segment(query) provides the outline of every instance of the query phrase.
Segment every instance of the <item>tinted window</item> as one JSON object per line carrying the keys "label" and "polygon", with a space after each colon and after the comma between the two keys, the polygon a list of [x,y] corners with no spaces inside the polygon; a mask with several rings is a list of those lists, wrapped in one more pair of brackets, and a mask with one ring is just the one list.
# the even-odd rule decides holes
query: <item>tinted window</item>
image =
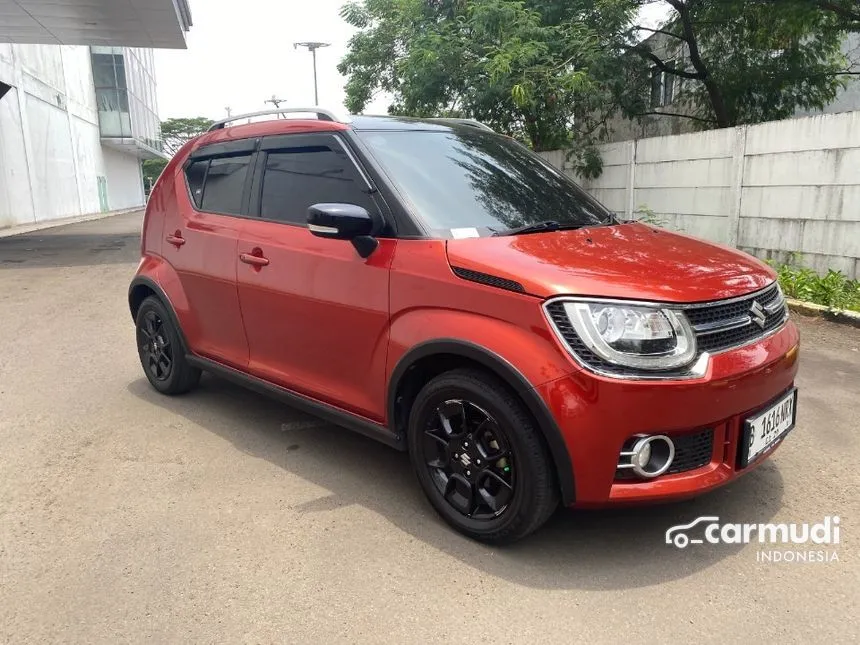
{"label": "tinted window", "polygon": [[463,129],[454,131],[370,131],[358,133],[403,195],[431,229],[482,228],[498,231],[553,219],[563,224],[592,225],[611,223],[611,213],[589,196],[571,180],[523,146],[505,137],[484,131]]}
{"label": "tinted window", "polygon": [[186,168],[186,176],[190,192],[197,208],[200,208],[202,203],[204,179],[209,162],[208,158],[207,160],[198,161],[191,164]]}
{"label": "tinted window", "polygon": [[242,196],[245,179],[250,161],[250,155],[244,155],[211,159],[206,177],[202,202],[202,210],[209,212],[242,215]]}
{"label": "tinted window", "polygon": [[260,217],[306,225],[308,207],[317,203],[347,203],[361,206],[371,212],[377,208],[364,190],[364,185],[350,159],[343,153],[324,146],[314,146],[269,152],[264,173]]}

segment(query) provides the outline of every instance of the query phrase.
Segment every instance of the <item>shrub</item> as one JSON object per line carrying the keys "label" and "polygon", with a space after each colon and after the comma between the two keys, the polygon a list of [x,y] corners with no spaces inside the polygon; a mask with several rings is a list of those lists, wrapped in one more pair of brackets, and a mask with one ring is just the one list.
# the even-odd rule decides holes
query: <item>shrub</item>
{"label": "shrub", "polygon": [[825,276],[821,276],[811,269],[790,264],[777,266],[780,285],[787,296],[796,299],[826,306],[832,309],[846,309],[860,312],[860,281],[848,279],[841,271],[829,270]]}

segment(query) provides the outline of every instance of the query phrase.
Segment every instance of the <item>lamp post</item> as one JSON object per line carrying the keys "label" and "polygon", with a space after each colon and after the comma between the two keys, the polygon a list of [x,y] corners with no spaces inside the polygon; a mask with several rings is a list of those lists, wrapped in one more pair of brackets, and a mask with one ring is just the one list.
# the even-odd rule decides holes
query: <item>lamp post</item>
{"label": "lamp post", "polygon": [[313,61],[314,87],[314,95],[315,105],[319,104],[318,98],[317,79],[316,54],[316,50],[320,48],[329,46],[330,43],[311,41],[304,42],[300,42],[294,43],[294,49],[301,47],[305,47],[312,53]]}

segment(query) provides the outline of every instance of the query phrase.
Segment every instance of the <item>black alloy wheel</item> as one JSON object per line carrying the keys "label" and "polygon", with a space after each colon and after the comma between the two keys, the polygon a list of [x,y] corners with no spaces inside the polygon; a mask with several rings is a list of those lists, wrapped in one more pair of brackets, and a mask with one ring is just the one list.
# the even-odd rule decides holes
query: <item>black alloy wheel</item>
{"label": "black alloy wheel", "polygon": [[188,363],[183,342],[173,319],[164,304],[154,296],[148,296],[141,304],[136,315],[136,337],[140,361],[149,382],[158,392],[171,395],[184,393],[194,388],[200,380],[201,370]]}
{"label": "black alloy wheel", "polygon": [[422,388],[412,404],[407,431],[408,447],[414,471],[426,496],[440,516],[460,532],[474,539],[494,543],[509,543],[526,536],[541,526],[558,507],[558,490],[553,463],[541,431],[515,392],[493,375],[474,368],[458,368],[435,377]]}
{"label": "black alloy wheel", "polygon": [[501,429],[489,413],[474,403],[461,399],[449,399],[439,404],[428,420],[424,433],[424,458],[432,480],[443,498],[457,511],[466,517],[477,520],[494,518],[504,513],[513,498],[516,480],[510,447]]}
{"label": "black alloy wheel", "polygon": [[170,340],[165,333],[164,322],[154,309],[149,309],[142,315],[142,324],[137,327],[137,338],[143,364],[149,376],[157,381],[165,381],[169,379],[173,368],[173,350]]}

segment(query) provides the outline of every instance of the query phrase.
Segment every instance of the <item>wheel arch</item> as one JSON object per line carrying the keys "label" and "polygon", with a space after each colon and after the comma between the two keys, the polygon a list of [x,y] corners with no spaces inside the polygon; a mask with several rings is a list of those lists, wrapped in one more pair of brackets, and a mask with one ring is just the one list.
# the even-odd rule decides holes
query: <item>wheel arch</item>
{"label": "wheel arch", "polygon": [[188,354],[188,343],[173,306],[163,289],[154,281],[150,278],[143,276],[137,276],[132,281],[129,287],[128,294],[128,302],[132,320],[136,322],[137,313],[143,301],[150,296],[155,296],[160,300],[166,309],[170,318],[171,323],[177,331],[181,341],[183,352]]}
{"label": "wheel arch", "polygon": [[575,501],[575,483],[571,459],[561,432],[545,404],[528,380],[507,360],[488,349],[474,343],[457,339],[439,339],[421,342],[401,357],[391,374],[387,395],[387,416],[390,428],[396,436],[405,435],[407,403],[415,397],[423,384],[440,373],[466,365],[477,365],[496,376],[517,394],[535,421],[543,436],[552,458],[563,503],[568,506]]}

